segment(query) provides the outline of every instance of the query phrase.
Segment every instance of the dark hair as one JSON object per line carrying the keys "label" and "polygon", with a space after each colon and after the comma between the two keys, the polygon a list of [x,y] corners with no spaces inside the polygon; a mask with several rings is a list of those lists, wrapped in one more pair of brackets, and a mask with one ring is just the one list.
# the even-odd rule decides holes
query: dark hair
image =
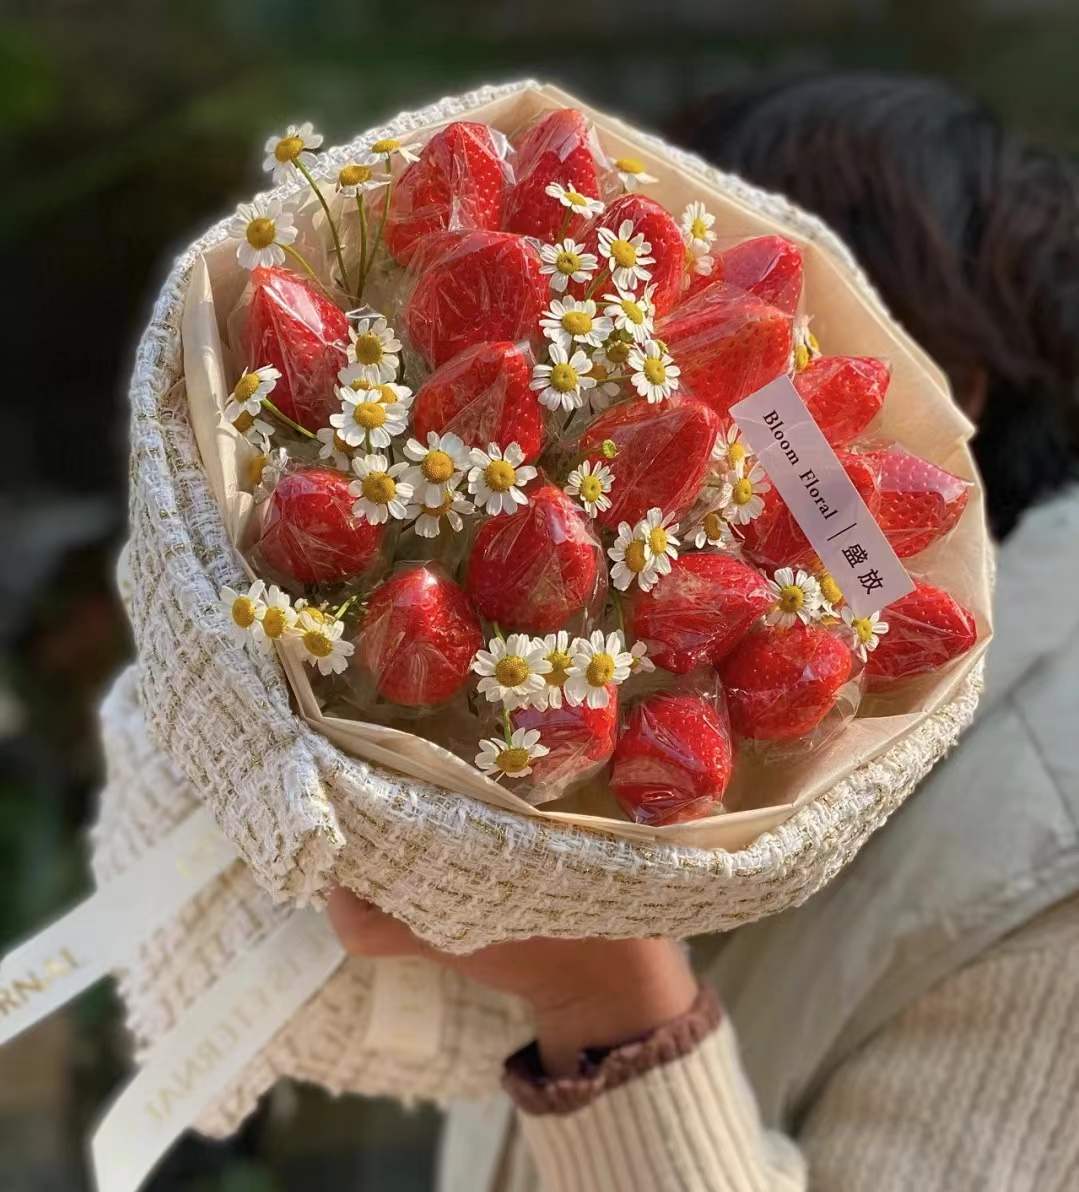
{"label": "dark hair", "polygon": [[960,401],[983,380],[985,391],[974,449],[985,479],[991,523],[999,537],[1010,532],[1025,508],[1075,477],[1079,450],[1079,172],[1067,157],[1030,146],[1005,132],[996,116],[979,102],[931,79],[855,73],[760,79],[719,93],[682,118],[673,131],[679,140],[713,162],[820,215],[849,245],[894,314],[949,374]]}

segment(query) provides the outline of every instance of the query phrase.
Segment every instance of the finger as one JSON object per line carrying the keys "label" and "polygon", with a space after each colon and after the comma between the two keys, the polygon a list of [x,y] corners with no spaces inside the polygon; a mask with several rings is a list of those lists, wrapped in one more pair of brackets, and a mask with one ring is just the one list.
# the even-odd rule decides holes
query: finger
{"label": "finger", "polygon": [[351,954],[372,957],[410,956],[422,954],[425,948],[405,924],[382,911],[375,905],[360,899],[343,887],[337,887],[330,894],[327,905],[327,912],[331,925],[345,949]]}

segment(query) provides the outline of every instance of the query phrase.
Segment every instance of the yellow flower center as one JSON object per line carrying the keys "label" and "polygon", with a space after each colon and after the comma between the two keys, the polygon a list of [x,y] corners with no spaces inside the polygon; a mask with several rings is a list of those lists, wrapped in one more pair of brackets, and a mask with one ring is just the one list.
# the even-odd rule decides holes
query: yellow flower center
{"label": "yellow flower center", "polygon": [[874,636],[874,631],[873,626],[868,618],[855,618],[852,622],[852,626],[860,642],[864,644],[868,644]]}
{"label": "yellow flower center", "polygon": [[572,205],[580,207],[587,206],[589,200],[586,196],[574,190],[566,191],[565,197]]}
{"label": "yellow flower center", "polygon": [[239,596],[233,602],[231,608],[231,616],[236,625],[244,629],[248,628],[256,621],[256,607],[253,601],[247,596]]}
{"label": "yellow flower center", "polygon": [[362,482],[362,488],[363,496],[369,501],[375,504],[387,504],[396,496],[396,484],[393,478],[384,472],[372,472],[365,477]]}
{"label": "yellow flower center", "polygon": [[560,251],[555,259],[555,267],[558,272],[564,275],[569,276],[581,269],[582,265],[581,259],[579,255],[573,252],[567,251]]}
{"label": "yellow flower center", "polygon": [[661,359],[654,357],[647,357],[644,361],[643,366],[643,370],[646,380],[653,385],[661,385],[665,383],[666,379],[666,368]]}
{"label": "yellow flower center", "polygon": [[624,561],[629,570],[635,573],[643,572],[648,565],[645,543],[638,539],[634,539],[627,547],[624,554]]}
{"label": "yellow flower center", "polygon": [[724,535],[724,520],[720,514],[713,510],[705,515],[702,523],[707,537],[710,541],[720,541]]}
{"label": "yellow flower center", "polygon": [[640,325],[644,323],[646,317],[645,312],[641,306],[635,301],[631,299],[622,299],[620,303],[622,310],[627,318],[636,325]]}
{"label": "yellow flower center", "polygon": [[283,163],[295,161],[304,149],[304,143],[302,138],[296,135],[291,135],[279,140],[274,150],[274,155],[277,161]]}
{"label": "yellow flower center", "polygon": [[435,506],[423,505],[422,508],[424,514],[431,517],[440,518],[451,510],[454,502],[454,495],[450,492],[439,505]]}
{"label": "yellow flower center", "polygon": [[258,217],[247,224],[246,237],[249,244],[256,249],[263,249],[273,244],[276,237],[276,228],[274,220],[267,217]]}
{"label": "yellow flower center", "polygon": [[732,499],[737,506],[745,505],[750,501],[754,494],[752,482],[747,478],[741,478],[733,484],[732,495]]}
{"label": "yellow flower center", "polygon": [[740,441],[736,441],[728,446],[727,454],[729,462],[732,466],[736,466],[745,460],[747,453],[746,449]]}
{"label": "yellow flower center", "polygon": [[343,440],[338,432],[334,432],[333,442],[335,449],[346,454],[351,454],[352,449],[350,444]]}
{"label": "yellow flower center", "polygon": [[590,662],[586,671],[586,677],[589,684],[594,687],[604,687],[611,681],[615,672],[615,661],[609,653],[597,653]]}
{"label": "yellow flower center", "polygon": [[616,265],[623,268],[631,268],[637,263],[637,250],[629,241],[618,238],[611,241],[609,252]]}
{"label": "yellow flower center", "polygon": [[242,434],[246,432],[254,424],[254,417],[243,410],[232,425]]}
{"label": "yellow flower center", "polygon": [[516,480],[516,469],[508,462],[504,460],[493,460],[485,469],[484,475],[487,485],[492,491],[500,493],[508,491],[514,484]]}
{"label": "yellow flower center", "polygon": [[602,495],[603,491],[602,484],[599,478],[594,475],[588,475],[581,478],[579,489],[580,494],[585,501],[590,502],[594,502]]}
{"label": "yellow flower center", "polygon": [[566,313],[562,316],[561,323],[562,327],[572,335],[585,335],[591,332],[593,325],[593,319],[587,312],[574,310]]}
{"label": "yellow flower center", "polygon": [[255,373],[247,373],[238,381],[233,391],[233,397],[239,403],[246,402],[254,396],[261,382],[259,376]]}
{"label": "yellow flower center", "polygon": [[385,138],[377,141],[371,146],[371,151],[376,154],[382,155],[389,154],[400,148],[400,141],[395,138]]}
{"label": "yellow flower center", "polygon": [[609,459],[613,459],[617,457],[618,453],[618,448],[616,443],[610,439],[604,439],[601,445],[600,450],[604,458]]}
{"label": "yellow flower center", "polygon": [[666,552],[668,545],[668,536],[666,531],[661,527],[654,527],[650,530],[649,537],[649,544],[652,550],[655,555],[661,555]]}
{"label": "yellow flower center", "polygon": [[630,347],[626,342],[619,340],[606,344],[605,353],[609,361],[614,364],[619,365],[625,363],[628,358]]}
{"label": "yellow flower center", "polygon": [[427,480],[433,483],[442,483],[448,481],[455,470],[454,461],[449,454],[441,450],[432,450],[427,453],[420,468]]}
{"label": "yellow flower center", "polygon": [[840,604],[844,599],[843,594],[839,586],[833,577],[828,573],[824,573],[820,578],[820,583],[821,591],[827,601],[832,605]]}
{"label": "yellow flower center", "polygon": [[557,391],[563,393],[572,392],[577,389],[579,380],[577,371],[568,363],[560,363],[553,366],[550,376],[551,386]]}
{"label": "yellow flower center", "polygon": [[369,181],[373,175],[373,170],[368,165],[350,164],[341,169],[338,181],[341,186],[355,186]]}
{"label": "yellow flower center", "polygon": [[308,652],[318,658],[324,658],[330,656],[333,651],[333,643],[329,637],[320,630],[315,629],[304,632],[303,643]]}
{"label": "yellow flower center", "polygon": [[366,430],[376,429],[384,425],[387,419],[384,405],[378,401],[368,401],[357,404],[353,409],[354,422]]}
{"label": "yellow flower center", "polygon": [[566,652],[555,649],[546,656],[553,669],[544,676],[547,685],[554,687],[563,687],[568,678],[568,672],[572,662],[571,656]]}
{"label": "yellow flower center", "polygon": [[528,767],[530,758],[528,750],[522,747],[507,747],[498,754],[496,761],[498,769],[509,775],[521,772]]}
{"label": "yellow flower center", "polygon": [[616,170],[635,175],[644,172],[644,164],[640,160],[632,158],[620,158],[615,161]]}
{"label": "yellow flower center", "polygon": [[265,612],[262,622],[262,627],[267,637],[274,639],[279,638],[285,631],[288,625],[288,618],[285,610],[277,607],[271,607]]}
{"label": "yellow flower center", "polygon": [[507,655],[497,662],[494,673],[495,677],[502,686],[508,688],[515,687],[523,683],[529,676],[531,672],[528,664],[521,656]]}
{"label": "yellow flower center", "polygon": [[594,362],[590,375],[600,385],[608,379],[609,373],[605,365]]}
{"label": "yellow flower center", "polygon": [[706,239],[709,229],[703,217],[698,216],[694,218],[691,224],[691,236],[695,239],[701,240]]}
{"label": "yellow flower center", "polygon": [[786,585],[780,589],[777,605],[785,613],[796,613],[803,607],[805,600],[805,595],[802,589],[797,584]]}
{"label": "yellow flower center", "polygon": [[248,473],[249,483],[252,488],[257,487],[261,481],[266,466],[268,462],[268,456],[261,453],[254,457],[250,463]]}
{"label": "yellow flower center", "polygon": [[379,363],[383,357],[383,349],[379,337],[373,333],[368,332],[357,336],[354,345],[354,351],[357,362],[366,365],[373,365]]}

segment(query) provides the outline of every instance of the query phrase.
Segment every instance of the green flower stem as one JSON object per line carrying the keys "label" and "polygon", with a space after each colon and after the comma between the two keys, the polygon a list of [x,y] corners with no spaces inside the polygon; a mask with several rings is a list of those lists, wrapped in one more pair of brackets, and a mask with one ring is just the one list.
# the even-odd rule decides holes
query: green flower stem
{"label": "green flower stem", "polygon": [[605,266],[596,276],[590,284],[585,294],[585,300],[591,298],[600,287],[606,279],[609,279],[611,275],[609,267]]}
{"label": "green flower stem", "polygon": [[333,615],[335,620],[341,620],[349,609],[359,598],[359,594],[355,593],[344,601],[335,612]]}
{"label": "green flower stem", "polygon": [[557,244],[564,240],[574,214],[574,209],[567,207],[558,233],[555,242]]}
{"label": "green flower stem", "polygon": [[612,586],[610,592],[618,627],[625,638],[625,630],[624,613],[621,594],[617,589]]}
{"label": "green flower stem", "polygon": [[359,216],[360,232],[360,259],[356,289],[356,300],[357,304],[361,303],[367,272],[367,228],[366,205],[364,199],[364,193],[361,189],[356,196],[356,202]]}
{"label": "green flower stem", "polygon": [[294,163],[297,168],[306,179],[314,192],[327,218],[342,279],[342,287],[351,295],[348,274],[345,266],[343,252],[337,228],[328,204],[320,188],[307,166],[297,158]]}
{"label": "green flower stem", "polygon": [[318,436],[287,416],[268,398],[264,397],[261,401],[262,407],[283,423],[302,436],[314,440]]}
{"label": "green flower stem", "polygon": [[512,723],[508,711],[503,707],[502,714],[503,728],[504,736],[507,747],[511,747],[512,741]]}
{"label": "green flower stem", "polygon": [[374,239],[370,247],[369,256],[363,267],[364,281],[373,262],[382,238],[384,229],[391,203],[395,184],[392,163],[392,154],[386,154],[386,169],[390,176],[389,182],[386,189],[386,195],[380,219]]}
{"label": "green flower stem", "polygon": [[313,268],[303,255],[292,246],[276,242],[288,256],[293,257],[318,286],[326,296],[332,299],[332,295]]}
{"label": "green flower stem", "polygon": [[505,641],[505,637],[501,628],[497,622],[492,622],[492,627],[497,638],[502,641]]}

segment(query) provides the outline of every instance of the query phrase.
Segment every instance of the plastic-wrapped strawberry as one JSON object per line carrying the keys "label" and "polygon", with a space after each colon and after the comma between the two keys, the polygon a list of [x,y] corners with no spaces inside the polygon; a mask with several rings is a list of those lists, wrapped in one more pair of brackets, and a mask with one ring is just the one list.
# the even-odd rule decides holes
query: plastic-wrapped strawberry
{"label": "plastic-wrapped strawberry", "polygon": [[881,615],[888,628],[868,655],[866,669],[870,687],[874,689],[887,686],[894,681],[937,670],[970,650],[978,639],[974,616],[949,594],[941,589],[916,579],[914,591],[887,606]]}
{"label": "plastic-wrapped strawberry", "polygon": [[332,469],[315,467],[289,473],[281,477],[263,508],[261,530],[255,549],[265,564],[275,572],[302,584],[338,582],[367,572],[378,561],[385,526],[372,524],[352,514],[355,499],[350,492],[348,475]]}
{"label": "plastic-wrapped strawberry", "polygon": [[[648,196],[632,192],[615,200],[586,230],[584,242],[586,251],[599,257],[599,269],[611,274],[597,289],[597,298],[618,288],[641,292],[646,284],[654,287],[652,299],[657,315],[662,316],[671,309],[680,297],[685,265],[685,247],[678,224],[666,208]],[[582,294],[593,284],[574,287]],[[638,268],[646,272],[648,277],[635,272]],[[652,258],[651,262],[644,263],[644,257]],[[638,237],[643,237],[643,243],[636,243]]]}
{"label": "plastic-wrapped strawberry", "polygon": [[967,481],[908,451],[897,443],[886,448],[863,455],[879,472],[880,503],[877,519],[897,555],[906,558],[921,552],[947,533],[956,525],[966,506],[971,486]]}
{"label": "plastic-wrapped strawberry", "polygon": [[797,313],[803,286],[803,260],[801,251],[795,244],[778,235],[768,235],[749,239],[721,253],[716,266],[717,277],[731,285],[753,294],[763,301],[790,315]]}
{"label": "plastic-wrapped strawberry", "polygon": [[851,676],[853,657],[850,649],[839,635],[821,627],[797,622],[793,628],[762,626],[743,639],[718,668],[726,691],[732,726],[737,736],[758,740],[787,740],[802,737],[816,728],[836,704],[839,691]]}
{"label": "plastic-wrapped strawberry", "polygon": [[534,784],[547,787],[552,795],[569,785],[592,774],[609,760],[615,747],[618,721],[618,686],[612,683],[608,688],[609,703],[603,708],[593,708],[585,704],[574,706],[564,701],[559,708],[520,708],[511,713],[513,728],[538,729],[543,744],[550,752],[534,761],[532,767]]}
{"label": "plastic-wrapped strawberry", "polygon": [[686,388],[725,419],[731,406],[788,370],[792,345],[792,316],[731,284],[721,281],[707,287],[657,324],[657,336],[665,343],[681,370],[681,380]]}
{"label": "plastic-wrapped strawberry", "polygon": [[882,408],[890,379],[890,370],[885,362],[869,357],[821,356],[812,361],[794,377],[794,385],[828,441],[835,447],[844,446],[865,430]]}
{"label": "plastic-wrapped strawberry", "polygon": [[627,815],[636,822],[657,825],[675,823],[699,818],[718,812],[732,772],[733,752],[728,726],[714,699],[696,693],[662,692],[640,700],[631,711],[616,746],[612,766],[610,789]]}
{"label": "plastic-wrapped strawberry", "polygon": [[539,456],[544,440],[544,415],[535,392],[530,388],[532,356],[525,346],[504,342],[478,344],[466,349],[436,370],[421,386],[416,395],[412,413],[414,435],[424,442],[429,432],[454,432],[469,446],[485,448],[493,441],[503,448],[516,441],[524,453],[524,462],[530,462]]}
{"label": "plastic-wrapped strawberry", "polygon": [[373,675],[379,695],[395,703],[410,707],[422,707],[442,703],[457,693],[467,681],[473,654],[484,645],[480,624],[463,590],[442,569],[430,563],[408,567],[382,582],[371,594],[356,644],[355,659]]}
{"label": "plastic-wrapped strawberry", "polygon": [[487,231],[438,233],[427,240],[412,262],[421,265],[419,278],[405,308],[405,324],[413,344],[433,368],[444,363],[464,349],[476,343],[523,339],[535,334],[547,297],[546,279],[540,272],[541,260],[535,244],[515,234]]}
{"label": "plastic-wrapped strawberry", "polygon": [[250,297],[243,334],[243,351],[248,369],[272,364],[281,374],[272,394],[273,403],[290,418],[313,431],[326,425],[330,414],[339,407],[335,392],[338,371],[347,364],[348,326],[344,313],[307,281],[283,268],[257,267],[250,274]]}
{"label": "plastic-wrapped strawberry", "polygon": [[[614,406],[595,419],[582,436],[580,447],[582,457],[608,465],[614,476],[609,508],[597,513],[596,520],[605,527],[614,528],[623,520],[635,525],[651,507],[659,507],[667,514],[681,514],[691,505],[700,492],[710,468],[712,447],[722,424],[708,407],[685,395],[653,406],[641,398]],[[613,458],[602,449],[606,441],[615,444]]]}
{"label": "plastic-wrapped strawberry", "polygon": [[[532,236],[548,243],[555,241],[568,210],[545,192],[552,181],[594,200],[601,195],[595,154],[597,147],[592,129],[584,114],[575,109],[559,109],[549,113],[529,129],[518,142],[515,164],[516,181],[507,197],[505,227],[515,233]],[[573,216],[566,230],[567,235],[574,236],[583,228],[585,221],[581,216]]]}
{"label": "plastic-wrapped strawberry", "polygon": [[515,514],[492,516],[477,532],[468,563],[465,587],[481,615],[505,628],[541,634],[561,628],[597,595],[597,587],[605,582],[602,549],[583,514],[561,490],[548,483],[528,492],[529,503]]}
{"label": "plastic-wrapped strawberry", "polygon": [[450,124],[431,138],[416,161],[407,168],[395,187],[385,227],[386,243],[393,256],[403,264],[407,264],[418,240],[432,233],[446,230],[497,229],[501,226],[504,200],[507,188],[503,138],[486,124],[460,121]]}
{"label": "plastic-wrapped strawberry", "polygon": [[773,602],[766,579],[752,567],[728,555],[714,553],[685,553],[671,564],[671,571],[646,593],[636,588],[626,606],[627,626],[634,638],[644,640],[654,664],[680,675],[707,661],[717,665]]}

